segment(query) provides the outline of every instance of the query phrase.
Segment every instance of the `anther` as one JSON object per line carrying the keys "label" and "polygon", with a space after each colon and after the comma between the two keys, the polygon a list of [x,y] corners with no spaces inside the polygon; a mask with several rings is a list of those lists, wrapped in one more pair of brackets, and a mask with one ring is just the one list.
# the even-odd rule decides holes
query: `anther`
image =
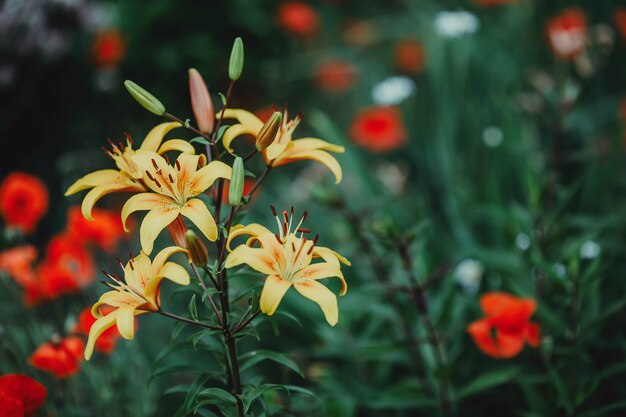
{"label": "anther", "polygon": [[291,243],[294,254],[296,251],[295,244],[292,242]]}
{"label": "anther", "polygon": [[276,234],[274,234],[275,237],[277,241],[281,244],[283,244],[283,242],[282,242],[280,237]]}
{"label": "anther", "polygon": [[181,169],[181,168],[180,164],[178,160],[176,160],[175,163],[176,168],[179,172]]}
{"label": "anther", "polygon": [[304,233],[309,233],[312,231],[309,229],[303,228],[299,228],[298,227],[297,232]]}
{"label": "anther", "polygon": [[152,181],[155,181],[154,177],[151,174],[147,169],[145,172],[147,177]]}
{"label": "anther", "polygon": [[174,182],[173,178],[171,174],[168,174],[169,179],[172,184],[174,184]]}
{"label": "anther", "polygon": [[158,170],[159,170],[159,167],[156,162],[155,159],[151,159],[152,164],[155,169]]}
{"label": "anther", "polygon": [[157,187],[161,188],[162,187],[159,181],[155,178],[154,181]]}
{"label": "anther", "polygon": [[273,205],[270,205],[270,208],[272,212],[275,217],[277,216],[277,214],[276,210]]}
{"label": "anther", "polygon": [[163,154],[164,159],[165,159],[167,164],[170,165],[170,161],[167,155],[168,154]]}

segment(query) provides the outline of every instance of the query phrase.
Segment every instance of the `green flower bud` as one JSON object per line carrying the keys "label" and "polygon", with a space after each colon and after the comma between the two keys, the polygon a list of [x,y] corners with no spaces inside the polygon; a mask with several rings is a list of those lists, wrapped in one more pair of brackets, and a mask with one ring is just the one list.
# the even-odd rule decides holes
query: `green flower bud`
{"label": "green flower bud", "polygon": [[233,207],[238,206],[241,202],[242,197],[245,178],[245,174],[243,160],[241,157],[237,157],[233,163],[232,172],[232,176],[230,181],[229,192],[229,204]]}
{"label": "green flower bud", "polygon": [[187,249],[188,247],[190,261],[196,266],[203,267],[207,265],[209,257],[207,248],[206,247],[201,240],[194,231],[190,230],[186,231]]}
{"label": "green flower bud", "polygon": [[256,147],[258,151],[262,151],[271,145],[274,141],[280,129],[282,122],[282,112],[275,111],[268,120],[263,126],[259,132],[256,137]]}
{"label": "green flower bud", "polygon": [[241,74],[243,69],[244,59],[244,48],[243,43],[240,37],[237,37],[234,42],[231,52],[229,64],[229,78],[233,81],[238,80]]}
{"label": "green flower bud", "polygon": [[146,109],[151,112],[157,115],[162,116],[166,110],[163,104],[155,97],[150,93],[135,83],[127,79],[124,83],[126,89],[136,101]]}

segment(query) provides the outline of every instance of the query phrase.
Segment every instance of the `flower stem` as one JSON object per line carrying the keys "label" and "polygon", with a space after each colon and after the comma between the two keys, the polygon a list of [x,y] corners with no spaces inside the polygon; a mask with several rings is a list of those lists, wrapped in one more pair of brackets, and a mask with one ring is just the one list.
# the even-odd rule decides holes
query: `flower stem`
{"label": "flower stem", "polygon": [[[212,308],[216,316],[220,322],[220,325],[223,325],[221,315],[210,294],[209,293],[206,297],[209,301]],[[201,284],[203,291],[206,291],[207,289],[195,265],[191,264],[192,270],[193,270],[195,275]]]}
{"label": "flower stem", "polygon": [[169,318],[198,326],[214,330],[222,330],[222,327],[217,326],[202,322],[190,319],[170,313],[166,311],[162,310],[157,310],[158,313]]}

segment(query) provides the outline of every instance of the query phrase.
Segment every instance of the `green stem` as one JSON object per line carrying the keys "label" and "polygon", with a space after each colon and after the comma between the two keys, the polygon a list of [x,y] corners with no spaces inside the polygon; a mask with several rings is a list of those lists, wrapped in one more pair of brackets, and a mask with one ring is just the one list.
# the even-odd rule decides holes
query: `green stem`
{"label": "green stem", "polygon": [[158,313],[169,318],[198,326],[214,330],[222,330],[222,327],[217,326],[202,322],[190,319],[170,313],[166,311],[162,310],[157,310]]}

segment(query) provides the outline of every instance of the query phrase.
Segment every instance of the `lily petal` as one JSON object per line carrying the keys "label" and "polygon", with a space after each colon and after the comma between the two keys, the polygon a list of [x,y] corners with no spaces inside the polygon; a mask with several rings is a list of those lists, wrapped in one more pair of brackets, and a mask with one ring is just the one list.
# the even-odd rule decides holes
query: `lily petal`
{"label": "lily petal", "polygon": [[267,147],[264,153],[265,158],[270,161],[274,160],[283,154],[291,142],[291,138],[285,137],[280,137],[275,140],[271,145]]}
{"label": "lily petal", "polygon": [[254,137],[258,134],[259,130],[252,130],[247,126],[243,124],[237,124],[228,128],[224,133],[222,138],[222,142],[224,147],[228,152],[232,153],[233,151],[231,144],[233,140],[240,136],[248,134]]}
{"label": "lily petal", "polygon": [[91,358],[94,350],[95,344],[100,335],[115,324],[118,314],[117,310],[108,314],[97,319],[93,324],[90,329],[85,349],[84,356],[87,361]]}
{"label": "lily petal", "polygon": [[161,269],[160,275],[179,285],[189,285],[190,281],[190,276],[186,269],[180,265],[173,262],[167,262]]}
{"label": "lily petal", "polygon": [[180,139],[170,139],[172,140],[165,141],[159,148],[157,152],[158,154],[162,154],[169,151],[178,151],[184,153],[194,154],[195,150],[192,144],[184,140]]}
{"label": "lily petal", "polygon": [[[256,133],[260,131],[263,126],[263,123],[257,116],[250,112],[242,109],[226,109],[224,113],[224,119],[235,119],[252,131]],[[222,112],[218,111],[216,115],[217,119],[221,117]]]}
{"label": "lily petal", "polygon": [[227,242],[227,248],[230,252],[230,244],[232,240],[239,236],[248,235],[254,238],[262,234],[272,234],[272,232],[264,226],[256,223],[253,223],[246,226],[240,224],[232,227],[230,230]]}
{"label": "lily petal", "polygon": [[153,128],[147,135],[141,145],[139,149],[142,150],[146,150],[156,152],[161,144],[165,135],[175,128],[183,126],[178,122],[166,122],[158,125]]}
{"label": "lily petal", "polygon": [[315,246],[313,252],[313,256],[323,258],[327,262],[333,263],[338,260],[340,262],[348,266],[351,266],[351,262],[346,258],[341,255],[337,252],[325,247]]}
{"label": "lily petal", "polygon": [[225,268],[231,268],[239,265],[246,264],[255,270],[263,274],[271,275],[276,273],[273,267],[274,259],[269,255],[267,251],[261,248],[251,248],[245,245],[240,245],[233,250],[227,257],[225,263]]}
{"label": "lily petal", "polygon": [[[86,175],[82,177],[73,183],[64,194],[66,196],[72,195],[80,191],[102,185],[108,185],[114,183],[118,183],[122,176],[119,171],[111,169],[104,170],[99,170]],[[132,183],[132,181],[128,180]]]}
{"label": "lily petal", "polygon": [[143,211],[162,208],[172,208],[177,205],[168,197],[153,193],[142,193],[133,196],[127,200],[122,209],[121,214],[122,223],[126,232],[130,232],[129,231],[126,225],[128,216],[134,212],[139,211]]}
{"label": "lily petal", "polygon": [[192,195],[197,195],[203,192],[207,189],[219,178],[230,179],[232,175],[232,168],[226,164],[220,161],[211,161],[209,164],[195,172],[191,178],[191,191]]}
{"label": "lily petal", "polygon": [[322,310],[328,323],[332,326],[335,326],[338,321],[338,306],[336,297],[328,288],[316,281],[307,281],[309,282],[294,283],[294,288],[302,295],[318,304]]}
{"label": "lily petal", "polygon": [[217,227],[213,218],[205,203],[198,199],[195,198],[188,201],[184,206],[180,208],[180,214],[181,214],[191,220],[205,236],[205,237],[211,241],[215,241],[217,238]]}
{"label": "lily petal", "polygon": [[83,199],[81,206],[81,211],[84,218],[93,222],[92,210],[97,201],[106,195],[114,192],[133,191],[144,191],[143,187],[132,188],[125,184],[117,184],[114,183],[110,184],[97,186],[88,192]]}
{"label": "lily petal", "polygon": [[282,279],[275,275],[269,275],[266,280],[260,297],[260,307],[262,312],[268,315],[273,315],[285,294],[292,284],[288,281]]}
{"label": "lily petal", "polygon": [[273,166],[276,167],[300,160],[305,160],[305,159],[318,161],[326,166],[335,175],[336,183],[341,182],[342,176],[342,171],[341,167],[336,159],[326,151],[318,150],[314,150],[310,151],[305,151],[291,154],[287,157],[281,155],[274,161]]}
{"label": "lily petal", "polygon": [[320,150],[337,153],[341,153],[345,152],[345,148],[339,145],[335,145],[321,139],[317,138],[300,138],[302,139],[292,140],[292,145],[288,151],[294,153],[298,153],[303,151]]}
{"label": "lily petal", "polygon": [[173,254],[182,252],[187,253],[186,249],[176,246],[171,246],[163,249],[155,256],[152,262],[151,275],[155,276],[158,275],[162,275],[161,270],[166,261],[170,258]]}
{"label": "lily petal", "polygon": [[295,283],[299,281],[316,280],[327,278],[337,278],[341,280],[342,284],[342,288],[339,295],[343,296],[347,291],[347,284],[338,266],[333,264],[324,262],[322,263],[311,264],[301,269],[293,275],[292,280]]}
{"label": "lily petal", "polygon": [[128,340],[132,340],[134,337],[134,319],[136,311],[134,307],[122,307],[117,310],[117,327],[119,332],[122,337]]}
{"label": "lily petal", "polygon": [[162,208],[160,207],[150,210],[141,223],[140,232],[140,240],[143,252],[148,255],[152,252],[154,242],[161,231],[176,219],[180,212],[180,207]]}

